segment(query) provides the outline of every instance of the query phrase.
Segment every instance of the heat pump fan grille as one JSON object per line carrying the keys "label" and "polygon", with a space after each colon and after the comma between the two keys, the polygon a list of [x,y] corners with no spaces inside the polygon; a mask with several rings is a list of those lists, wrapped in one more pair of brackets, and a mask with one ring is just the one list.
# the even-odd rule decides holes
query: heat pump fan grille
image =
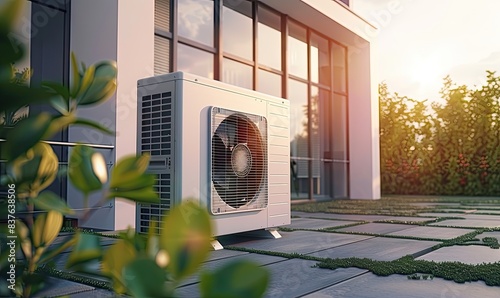
{"label": "heat pump fan grille", "polygon": [[218,214],[232,212],[246,211],[265,208],[268,200],[267,177],[267,121],[265,117],[232,111],[220,108],[212,108],[211,164],[212,198],[212,214]]}

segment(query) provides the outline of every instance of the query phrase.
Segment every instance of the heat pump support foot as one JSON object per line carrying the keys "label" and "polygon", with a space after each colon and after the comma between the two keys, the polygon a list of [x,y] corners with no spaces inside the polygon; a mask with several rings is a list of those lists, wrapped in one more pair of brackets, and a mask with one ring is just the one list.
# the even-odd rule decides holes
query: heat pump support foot
{"label": "heat pump support foot", "polygon": [[277,229],[269,229],[267,230],[273,238],[278,239],[282,237],[279,233]]}
{"label": "heat pump support foot", "polygon": [[211,243],[212,246],[215,251],[224,249],[223,247],[218,240],[212,240]]}

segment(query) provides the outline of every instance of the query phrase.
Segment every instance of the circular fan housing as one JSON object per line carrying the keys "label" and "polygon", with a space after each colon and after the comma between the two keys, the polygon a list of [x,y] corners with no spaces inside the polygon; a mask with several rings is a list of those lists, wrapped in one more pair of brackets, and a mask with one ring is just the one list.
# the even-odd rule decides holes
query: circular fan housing
{"label": "circular fan housing", "polygon": [[257,125],[248,117],[239,113],[234,113],[224,118],[217,127],[212,137],[212,181],[216,191],[219,196],[225,203],[234,208],[239,208],[246,205],[258,196],[261,186],[265,179],[266,167],[265,168],[266,159],[265,154],[266,150],[264,141]]}

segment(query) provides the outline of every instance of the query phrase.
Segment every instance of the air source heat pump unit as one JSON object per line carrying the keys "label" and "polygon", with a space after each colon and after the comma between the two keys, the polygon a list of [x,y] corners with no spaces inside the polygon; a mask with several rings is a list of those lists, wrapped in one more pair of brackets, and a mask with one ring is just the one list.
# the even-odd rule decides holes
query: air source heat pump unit
{"label": "air source heat pump unit", "polygon": [[152,221],[160,221],[164,213],[184,199],[197,199],[212,215],[216,236],[255,230],[268,229],[290,223],[290,176],[289,102],[282,99],[181,72],[138,80],[138,153],[150,153],[151,159],[149,171],[157,175],[157,190],[161,199],[160,204],[147,205],[141,204],[137,207],[137,231],[146,232]]}

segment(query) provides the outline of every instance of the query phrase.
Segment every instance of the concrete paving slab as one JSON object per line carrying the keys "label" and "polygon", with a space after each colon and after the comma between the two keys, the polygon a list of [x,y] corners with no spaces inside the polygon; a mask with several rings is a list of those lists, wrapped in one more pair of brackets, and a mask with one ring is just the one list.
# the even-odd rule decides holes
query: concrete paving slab
{"label": "concrete paving slab", "polygon": [[[228,258],[220,259],[204,263],[201,267],[201,270],[198,272],[207,271],[213,271],[223,266],[232,262],[244,260],[253,262],[258,264],[262,266],[274,263],[288,260],[288,259],[281,257],[258,254],[248,253],[244,255],[235,256]],[[185,280],[181,282],[180,287],[199,282],[199,274],[194,274]]]}
{"label": "concrete paving slab", "polygon": [[498,239],[499,243],[500,241],[500,232],[484,232],[484,233],[477,235],[475,238],[482,240],[485,237],[492,237]]}
{"label": "concrete paving slab", "polygon": [[383,237],[375,237],[367,240],[320,251],[311,254],[311,255],[324,258],[347,258],[351,257],[366,258],[383,261],[388,261],[395,260],[407,255],[411,255],[415,257],[430,252],[432,247],[442,242],[387,238]]}
{"label": "concrete paving slab", "polygon": [[500,215],[495,215],[477,214],[468,214],[464,215],[464,218],[469,219],[476,219],[485,220],[500,221]]}
{"label": "concrete paving slab", "polygon": [[[285,261],[265,266],[269,271],[271,275],[271,280],[264,297],[298,297],[349,279],[366,272],[366,270],[356,268],[352,268],[332,270],[328,270],[312,267],[317,262],[295,259]],[[177,294],[181,297],[200,297],[197,284],[184,287],[178,289]]]}
{"label": "concrete paving slab", "polygon": [[478,210],[474,213],[477,214],[499,214],[500,216],[500,210],[487,210],[481,209],[483,210]]}
{"label": "concrete paving slab", "polygon": [[[465,246],[456,246],[444,247],[437,250],[431,252],[418,258],[424,260],[430,260],[438,262],[460,262],[470,264],[492,263],[496,262],[500,262],[500,250],[491,248],[486,246],[470,245]],[[499,292],[500,295],[500,288],[498,288]]]}
{"label": "concrete paving slab", "polygon": [[395,217],[390,217],[384,220],[388,220],[404,222],[422,222],[434,220],[437,219],[434,217],[411,217],[393,216]]}
{"label": "concrete paving slab", "polygon": [[296,253],[309,254],[321,250],[368,239],[374,236],[351,235],[309,231],[295,231],[293,232],[281,232],[282,238],[276,239],[257,239],[233,245],[237,247],[242,247],[268,251],[291,253]]}
{"label": "concrete paving slab", "polygon": [[471,219],[467,219],[463,220],[447,220],[435,223],[428,225],[441,226],[450,226],[469,227],[482,227],[487,228],[500,227],[500,220],[498,221],[489,220]]}
{"label": "concrete paving slab", "polygon": [[435,203],[429,202],[418,202],[416,203],[409,203],[409,205],[411,205],[423,207],[427,207],[444,206],[451,206],[449,207],[458,206],[462,205],[459,203],[447,203],[433,202]]}
{"label": "concrete paving slab", "polygon": [[386,234],[407,229],[414,227],[415,226],[409,225],[400,224],[382,223],[368,223],[355,226],[338,229],[338,231],[361,233],[382,234]]}
{"label": "concrete paving slab", "polygon": [[358,221],[371,221],[384,220],[395,216],[377,215],[369,215],[349,214],[327,213],[312,213],[304,212],[292,211],[292,215],[299,216],[304,218],[308,218],[331,219],[341,220]]}
{"label": "concrete paving slab", "polygon": [[235,251],[223,249],[222,250],[212,251],[210,253],[208,259],[207,257],[207,262],[216,260],[221,259],[248,254],[248,252]]}
{"label": "concrete paving slab", "polygon": [[438,209],[441,211],[447,213],[456,213],[463,214],[461,213],[468,214],[476,213],[477,209],[471,208],[469,209]]}
{"label": "concrete paving slab", "polygon": [[95,288],[90,286],[77,283],[70,281],[54,278],[49,276],[46,281],[46,287],[41,291],[36,293],[33,297],[56,297],[70,295],[78,293],[86,292],[94,290]]}
{"label": "concrete paving slab", "polygon": [[436,217],[458,217],[462,218],[466,215],[465,214],[459,213],[452,213],[434,212],[425,212],[423,213],[419,213],[418,216]]}
{"label": "concrete paving slab", "polygon": [[450,228],[427,226],[419,226],[399,231],[387,234],[387,235],[408,236],[425,238],[434,239],[451,239],[471,232],[471,229]]}
{"label": "concrete paving slab", "polygon": [[283,226],[286,228],[299,229],[322,229],[341,226],[348,225],[356,222],[351,221],[345,221],[335,220],[323,219],[301,218],[292,218],[290,225]]}
{"label": "concrete paving slab", "polygon": [[474,282],[461,284],[439,278],[435,278],[432,280],[409,280],[405,275],[392,275],[384,277],[378,276],[371,273],[367,273],[339,284],[334,285],[303,297],[312,298],[326,298],[330,297],[341,298],[350,298],[354,297],[359,298],[381,298],[392,297],[411,298],[434,297],[439,297],[468,298],[472,297],[491,298],[498,298],[500,295],[500,287],[494,287],[486,286],[484,282]]}

